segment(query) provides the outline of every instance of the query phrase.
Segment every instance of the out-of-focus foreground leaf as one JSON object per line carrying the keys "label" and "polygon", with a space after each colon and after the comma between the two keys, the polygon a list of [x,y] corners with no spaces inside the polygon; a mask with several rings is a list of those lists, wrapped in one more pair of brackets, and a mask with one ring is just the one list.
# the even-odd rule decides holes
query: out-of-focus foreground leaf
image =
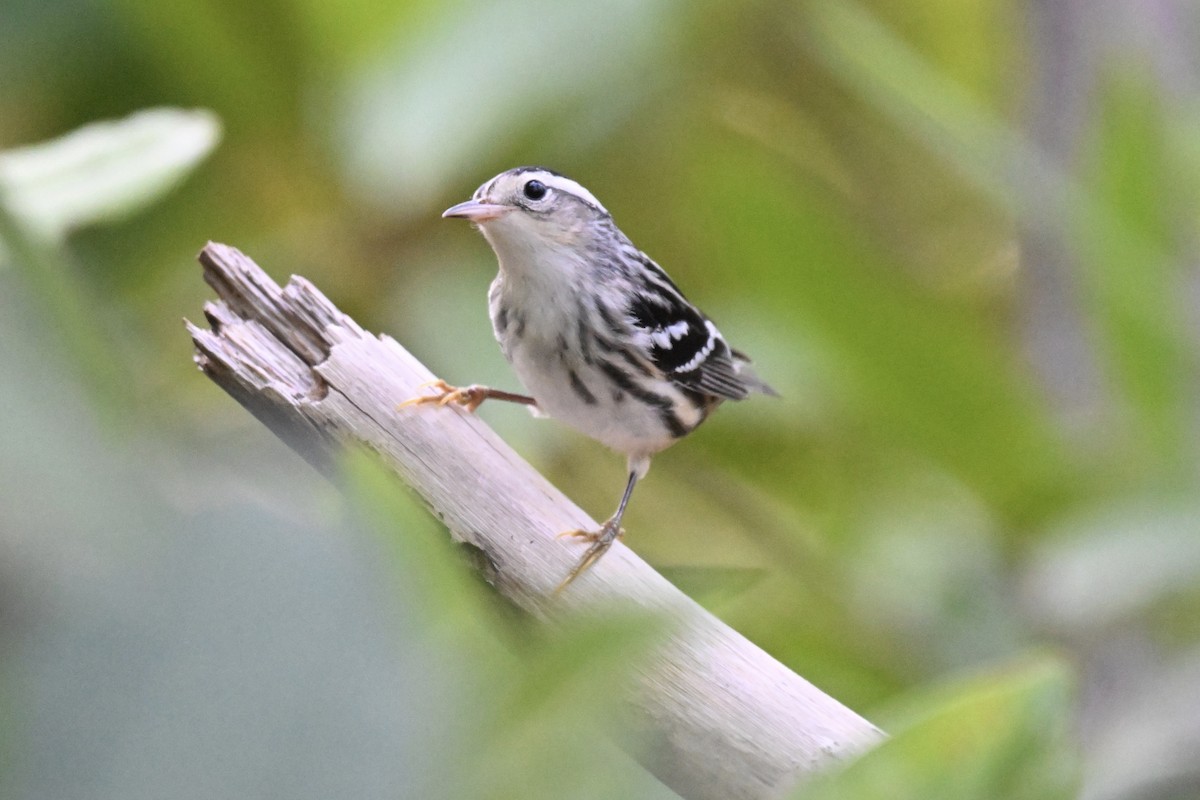
{"label": "out-of-focus foreground leaf", "polygon": [[132,396],[116,364],[118,354],[104,348],[110,328],[107,305],[92,297],[89,287],[67,254],[65,238],[72,231],[89,224],[118,221],[151,204],[176,185],[217,145],[221,125],[210,112],[164,108],[144,111],[118,121],[94,123],[50,142],[0,153],[0,268],[7,260],[15,263],[50,322],[39,327],[43,335],[58,336],[57,344],[72,357],[81,373],[109,412],[128,413]]}
{"label": "out-of-focus foreground leaf", "polygon": [[221,135],[217,118],[208,111],[161,108],[142,111],[120,120],[93,123],[52,141],[0,153],[0,194],[10,213],[16,215],[32,232],[51,241],[60,241],[66,234],[87,224],[118,221],[153,203],[180,182],[215,147]]}
{"label": "out-of-focus foreground leaf", "polygon": [[1008,800],[1065,800],[1074,796],[1076,767],[1069,740],[1071,680],[1065,666],[1055,659],[1042,659],[996,674],[979,677],[957,685],[917,693],[898,704],[890,715],[894,723],[884,725],[894,737],[839,773],[815,782],[794,795],[796,800]]}
{"label": "out-of-focus foreground leaf", "polygon": [[[158,797],[431,798],[490,797],[567,798],[674,797],[604,738],[639,658],[662,631],[653,621],[628,613],[571,621],[544,639],[511,623],[472,581],[442,532],[392,478],[353,463],[345,483],[350,499],[338,500],[293,454],[274,448],[265,430],[249,464],[230,457],[220,475],[162,462],[152,442],[106,440],[38,337],[19,290],[0,294],[0,366],[11,379],[0,384],[5,415],[0,420],[0,573],[4,587],[0,620],[0,794],[6,797],[105,798]],[[281,493],[265,485],[264,477],[279,475],[292,485]]]}
{"label": "out-of-focus foreground leaf", "polygon": [[[447,534],[375,459],[357,455],[346,461],[351,514],[365,520],[394,552],[397,583],[412,618],[419,620],[433,643],[446,652],[453,664],[470,665],[461,675],[460,697],[467,700],[455,741],[444,741],[437,754],[445,761],[431,772],[443,776],[445,797],[527,797],[532,798],[653,796],[656,791],[672,797],[607,740],[621,720],[624,696],[635,688],[636,667],[665,629],[662,622],[635,608],[607,607],[602,615],[579,615],[547,628],[524,618],[498,613],[500,601],[462,561],[483,556],[467,547],[456,554]],[[626,737],[623,744],[636,749],[637,741]],[[486,575],[487,564],[475,564]]]}

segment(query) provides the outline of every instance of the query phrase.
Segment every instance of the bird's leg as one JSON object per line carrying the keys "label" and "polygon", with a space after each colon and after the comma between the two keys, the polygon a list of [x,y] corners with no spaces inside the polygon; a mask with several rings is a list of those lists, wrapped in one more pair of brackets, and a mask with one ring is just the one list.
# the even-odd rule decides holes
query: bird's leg
{"label": "bird's leg", "polygon": [[512,393],[476,384],[464,387],[455,387],[439,379],[423,385],[434,387],[438,394],[413,397],[397,405],[397,410],[411,406],[427,404],[436,404],[441,407],[455,402],[473,413],[485,400],[491,399],[536,406],[536,400],[529,396]]}
{"label": "bird's leg", "polygon": [[586,531],[569,531],[559,536],[573,536],[593,542],[578,563],[555,590],[555,594],[559,593],[600,559],[617,539],[625,533],[619,525],[634,488],[640,476],[638,470],[631,470],[625,490],[615,514],[601,526],[600,530],[592,532]]}

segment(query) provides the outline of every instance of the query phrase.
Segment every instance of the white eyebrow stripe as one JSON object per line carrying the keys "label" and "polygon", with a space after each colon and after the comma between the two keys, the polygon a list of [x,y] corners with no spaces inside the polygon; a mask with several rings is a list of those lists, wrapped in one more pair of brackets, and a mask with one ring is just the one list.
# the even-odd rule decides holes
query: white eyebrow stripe
{"label": "white eyebrow stripe", "polygon": [[539,180],[547,186],[580,198],[599,209],[603,213],[608,213],[605,208],[591,192],[574,180],[547,172],[538,171],[525,174],[531,178]]}

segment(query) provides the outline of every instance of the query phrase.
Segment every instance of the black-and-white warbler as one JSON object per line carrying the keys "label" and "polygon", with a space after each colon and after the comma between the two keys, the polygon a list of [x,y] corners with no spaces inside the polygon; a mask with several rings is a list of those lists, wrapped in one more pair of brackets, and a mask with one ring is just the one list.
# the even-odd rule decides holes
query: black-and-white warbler
{"label": "black-and-white warbler", "polygon": [[442,217],[467,219],[476,224],[498,257],[500,270],[489,291],[489,308],[495,335],[529,397],[475,385],[459,388],[437,381],[438,395],[417,397],[408,403],[458,403],[472,411],[487,398],[524,403],[627,456],[629,476],[616,513],[597,531],[569,532],[593,543],[559,588],[563,588],[600,558],[622,532],[620,522],[636,482],[647,474],[651,457],[695,429],[724,400],[743,400],[753,392],[775,394],[748,369],[749,358],[729,347],[715,325],[687,300],[663,270],[629,241],[594,195],[574,180],[540,167],[520,167],[500,174],[482,185],[469,200],[447,209]]}

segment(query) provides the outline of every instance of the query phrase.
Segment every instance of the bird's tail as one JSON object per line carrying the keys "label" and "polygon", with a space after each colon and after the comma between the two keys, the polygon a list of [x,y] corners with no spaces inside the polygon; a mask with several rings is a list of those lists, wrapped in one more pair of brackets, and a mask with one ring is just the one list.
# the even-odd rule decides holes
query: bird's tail
{"label": "bird's tail", "polygon": [[760,378],[752,366],[752,360],[743,353],[737,350],[732,350],[731,353],[733,357],[735,369],[741,383],[750,391],[776,397],[780,396],[776,390]]}

